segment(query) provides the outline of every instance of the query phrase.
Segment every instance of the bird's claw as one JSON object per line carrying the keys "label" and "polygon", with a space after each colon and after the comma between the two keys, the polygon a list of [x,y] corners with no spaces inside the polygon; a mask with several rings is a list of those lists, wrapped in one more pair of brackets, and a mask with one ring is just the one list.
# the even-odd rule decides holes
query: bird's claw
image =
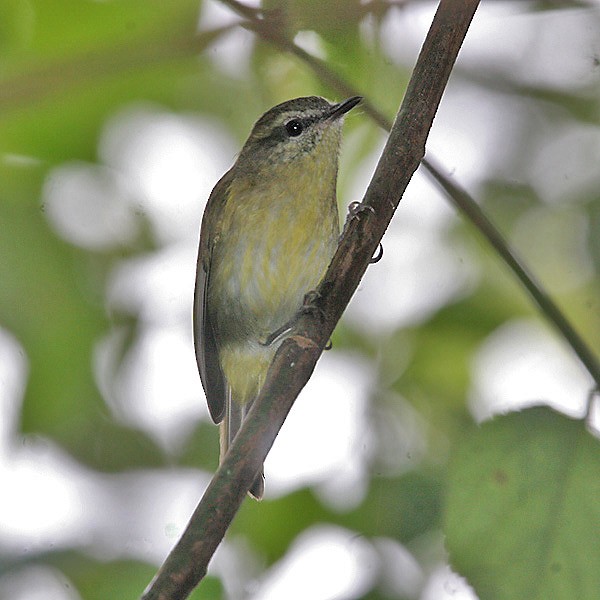
{"label": "bird's claw", "polygon": [[370,264],[374,264],[378,262],[382,259],[384,253],[383,246],[381,242],[379,242],[378,248],[376,254],[369,260]]}

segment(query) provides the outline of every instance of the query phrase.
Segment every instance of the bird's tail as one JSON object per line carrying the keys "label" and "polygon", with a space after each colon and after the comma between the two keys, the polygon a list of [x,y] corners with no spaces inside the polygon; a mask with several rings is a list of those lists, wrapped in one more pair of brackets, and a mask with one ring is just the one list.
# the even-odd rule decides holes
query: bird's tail
{"label": "bird's tail", "polygon": [[[226,402],[225,414],[220,426],[220,462],[222,462],[226,453],[242,425],[243,422],[252,405],[252,401],[241,404],[232,400],[230,390]],[[256,500],[261,500],[264,492],[264,473],[262,468],[260,472],[250,488],[248,493]]]}

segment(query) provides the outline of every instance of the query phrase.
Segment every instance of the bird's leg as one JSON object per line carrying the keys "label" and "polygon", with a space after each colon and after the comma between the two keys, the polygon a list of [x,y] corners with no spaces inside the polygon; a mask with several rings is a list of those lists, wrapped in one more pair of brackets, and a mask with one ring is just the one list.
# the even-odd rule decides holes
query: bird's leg
{"label": "bird's leg", "polygon": [[[349,204],[348,211],[348,215],[343,229],[342,236],[343,236],[347,228],[352,220],[359,218],[362,213],[370,212],[375,215],[375,211],[373,207],[362,202],[354,201]],[[372,264],[379,262],[383,256],[383,246],[380,241],[377,252],[371,259],[369,264]]]}
{"label": "bird's leg", "polygon": [[265,339],[259,341],[260,344],[267,347],[270,346],[282,338],[291,331],[297,320],[297,318],[293,318],[293,319],[289,321],[268,335],[267,335]]}
{"label": "bird's leg", "polygon": [[268,335],[264,339],[259,341],[259,343],[264,346],[271,346],[290,332],[295,326],[299,318],[303,314],[318,314],[322,316],[322,311],[316,304],[316,300],[321,296],[316,290],[312,290],[305,294],[302,305],[297,315]]}

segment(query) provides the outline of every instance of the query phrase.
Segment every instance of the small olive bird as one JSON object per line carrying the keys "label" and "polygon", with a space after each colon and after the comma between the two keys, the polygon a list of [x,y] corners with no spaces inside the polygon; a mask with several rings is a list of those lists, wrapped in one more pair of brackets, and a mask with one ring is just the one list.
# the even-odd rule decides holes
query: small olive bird
{"label": "small olive bird", "polygon": [[[340,231],[336,197],[336,185],[343,116],[362,100],[355,96],[335,105],[321,97],[311,96],[293,99],[277,105],[261,116],[254,126],[235,163],[216,185],[210,196],[202,219],[194,300],[194,338],[197,363],[211,416],[215,423],[220,423],[220,448],[222,460],[265,380],[267,371],[277,349],[302,307],[305,295],[317,287],[335,252]],[[261,471],[249,493],[258,500],[263,496],[264,483]]]}

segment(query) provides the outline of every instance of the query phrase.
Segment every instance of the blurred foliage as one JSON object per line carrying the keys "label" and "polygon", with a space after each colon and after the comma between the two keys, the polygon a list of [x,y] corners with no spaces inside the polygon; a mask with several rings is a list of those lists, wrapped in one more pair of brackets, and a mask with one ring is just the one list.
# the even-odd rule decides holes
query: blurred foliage
{"label": "blurred foliage", "polygon": [[[174,466],[213,469],[216,461],[216,429],[201,421],[179,449],[168,451],[146,432],[122,419],[99,384],[94,364],[98,342],[114,330],[125,331],[119,357],[127,357],[143,327],[139,315],[109,307],[106,298],[109,276],[123,259],[150,254],[162,246],[142,210],[134,215],[138,225],[130,239],[112,249],[81,248],[62,238],[47,219],[42,190],[52,169],[69,161],[100,162],[98,142],[108,118],[135,102],[151,103],[175,114],[207,115],[224,125],[241,142],[257,115],[280,100],[304,94],[338,95],[306,65],[246,32],[247,68],[242,76],[214,57],[215,46],[227,40],[241,18],[214,0],[141,1],[2,0],[0,14],[0,324],[22,344],[29,369],[17,436],[49,439],[93,473],[127,473],[139,469],[168,470]],[[299,490],[276,500],[244,504],[230,531],[232,539],[244,538],[256,555],[250,562],[265,570],[286,555],[296,536],[317,523],[333,523],[368,539],[391,538],[413,553],[425,575],[438,564],[443,522],[451,564],[468,579],[482,600],[512,598],[595,598],[600,585],[599,515],[597,509],[599,466],[598,440],[580,423],[541,408],[499,418],[477,429],[469,410],[473,358],[491,334],[514,318],[540,318],[507,270],[468,224],[455,219],[447,247],[458,244],[477,262],[478,281],[416,324],[376,334],[343,322],[335,333],[334,350],[353,350],[371,364],[379,376],[370,397],[370,427],[379,443],[370,459],[364,498],[353,509],[337,510],[312,489]],[[558,302],[595,352],[600,351],[600,174],[596,169],[570,182],[558,199],[547,200],[534,162],[558,135],[600,125],[598,77],[579,85],[526,83],[508,70],[458,62],[452,86],[474,86],[488,98],[515,101],[521,124],[507,133],[502,154],[488,164],[478,183],[478,201],[511,240],[529,238],[518,230],[525,221],[536,244],[519,247],[534,272],[542,272]],[[290,38],[308,39],[332,70],[392,117],[409,77],[412,58],[391,60],[383,42],[383,26],[422,2],[264,0],[266,12]],[[94,540],[46,553],[6,551],[0,534],[0,570],[10,571],[36,563],[59,568],[83,600],[136,597],[150,580],[156,565],[132,560],[125,551],[107,558]],[[393,455],[396,445],[384,443],[386,422],[401,408],[417,413],[424,430],[424,451],[412,461]],[[349,189],[348,178],[374,150],[379,134],[375,126],[349,118],[347,133],[354,143],[345,150],[340,191]],[[600,15],[586,2],[519,2],[519,9],[536,18],[567,8],[585,11],[599,32]],[[576,253],[561,236],[560,225],[581,217],[586,225]],[[227,582],[209,577],[191,598],[222,598]],[[198,27],[199,16],[218,8],[230,12],[232,25]],[[371,585],[370,598],[397,598],[383,575]],[[586,273],[565,289],[552,279],[556,271]],[[556,231],[543,226],[552,216],[559,225]],[[597,71],[598,57],[590,56],[590,71]],[[558,165],[568,161],[556,148]],[[469,125],[454,123],[456,131]]]}

